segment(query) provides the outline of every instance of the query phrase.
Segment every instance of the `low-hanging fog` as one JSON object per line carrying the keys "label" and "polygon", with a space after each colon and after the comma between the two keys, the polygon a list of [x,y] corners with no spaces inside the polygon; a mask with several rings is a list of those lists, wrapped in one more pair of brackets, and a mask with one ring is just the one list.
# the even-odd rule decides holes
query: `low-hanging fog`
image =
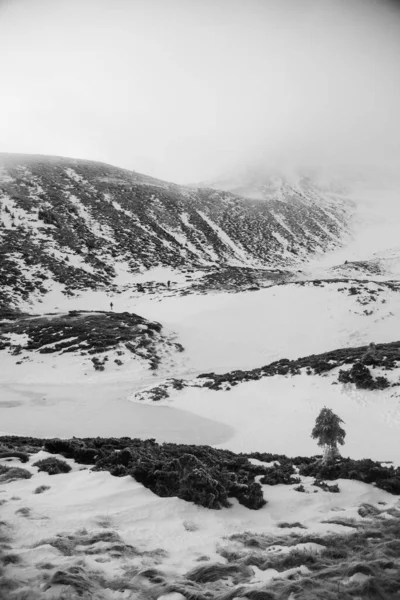
{"label": "low-hanging fog", "polygon": [[381,0],[0,0],[0,46],[1,66],[0,123],[0,151],[51,154],[99,160],[182,183],[213,179],[245,165],[305,165],[396,166],[400,156],[400,9],[396,3]]}

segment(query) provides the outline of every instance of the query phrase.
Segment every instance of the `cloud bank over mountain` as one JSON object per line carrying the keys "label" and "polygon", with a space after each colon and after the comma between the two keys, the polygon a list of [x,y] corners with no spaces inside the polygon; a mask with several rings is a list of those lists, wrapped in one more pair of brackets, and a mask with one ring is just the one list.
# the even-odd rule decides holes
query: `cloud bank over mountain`
{"label": "cloud bank over mountain", "polygon": [[2,67],[2,91],[0,102],[1,151],[56,154],[101,160],[180,183],[211,179],[238,165],[258,161],[301,164],[394,164],[400,158],[400,34],[400,11],[396,2],[364,0],[154,0],[60,0],[56,3],[49,0],[9,0],[0,2],[0,53],[7,58]]}

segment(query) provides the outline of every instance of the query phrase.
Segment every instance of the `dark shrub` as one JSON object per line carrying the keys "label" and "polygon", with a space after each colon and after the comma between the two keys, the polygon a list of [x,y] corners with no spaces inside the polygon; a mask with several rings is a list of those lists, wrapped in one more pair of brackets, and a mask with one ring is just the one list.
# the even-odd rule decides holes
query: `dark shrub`
{"label": "dark shrub", "polygon": [[[392,493],[400,495],[400,469],[367,459],[357,461],[342,457],[329,465],[323,465],[321,456],[289,458],[283,455],[267,453],[236,454],[231,451],[204,446],[167,443],[159,444],[153,439],[144,440],[128,438],[73,438],[69,440],[53,439],[43,440],[13,436],[2,436],[0,442],[9,448],[32,453],[43,447],[49,452],[72,458],[78,463],[93,465],[94,470],[105,470],[116,476],[131,476],[160,497],[178,497],[217,509],[228,504],[230,498],[235,498],[246,507],[259,510],[265,503],[261,485],[254,480],[258,475],[269,485],[280,483],[292,484],[298,481],[295,466],[301,475],[310,476],[320,480],[353,479],[368,483],[373,483]],[[250,458],[267,463],[278,461],[273,467],[266,467],[262,464],[252,465]],[[197,480],[189,475],[195,468],[198,476]],[[305,491],[301,484],[295,489]]]}
{"label": "dark shrub", "polygon": [[364,364],[360,362],[356,362],[349,370],[340,370],[339,372],[338,381],[344,383],[354,383],[357,388],[362,389],[368,389],[372,390],[377,389],[384,389],[390,386],[390,383],[386,377],[380,376],[374,379],[368,367]]}
{"label": "dark shrub", "polygon": [[312,485],[320,488],[324,491],[334,493],[339,493],[340,491],[338,484],[334,484],[330,485],[323,481],[315,479]]}
{"label": "dark shrub", "polygon": [[92,447],[88,447],[83,441],[74,439],[70,440],[63,440],[55,438],[57,439],[46,440],[44,444],[45,451],[55,454],[60,454],[67,458],[73,458],[81,464],[94,464],[100,451]]}
{"label": "dark shrub", "polygon": [[394,477],[390,479],[380,479],[376,484],[377,487],[386,491],[392,494],[400,495],[400,476],[398,477]]}
{"label": "dark shrub", "polygon": [[33,466],[38,467],[39,471],[43,471],[46,472],[50,475],[65,473],[71,471],[71,466],[66,463],[66,462],[55,457],[49,457],[42,460],[36,462]]}
{"label": "dark shrub", "polygon": [[302,481],[297,477],[293,476],[295,470],[292,464],[287,462],[285,463],[276,465],[272,467],[265,468],[265,475],[261,478],[260,482],[263,484],[271,485],[286,484],[286,485],[299,483]]}

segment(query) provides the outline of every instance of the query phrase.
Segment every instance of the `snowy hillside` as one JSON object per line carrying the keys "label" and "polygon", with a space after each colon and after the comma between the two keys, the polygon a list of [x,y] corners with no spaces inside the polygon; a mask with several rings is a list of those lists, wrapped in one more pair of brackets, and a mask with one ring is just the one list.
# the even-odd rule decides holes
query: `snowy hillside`
{"label": "snowy hillside", "polygon": [[77,289],[94,288],[132,282],[132,276],[141,270],[156,266],[174,267],[183,270],[219,268],[228,266],[294,269],[312,254],[339,247],[348,232],[351,205],[337,198],[324,199],[324,192],[316,189],[308,197],[294,191],[289,202],[278,195],[271,197],[267,203],[244,199],[229,192],[179,186],[100,163],[51,157],[1,154],[0,159],[0,300],[2,304],[18,306],[23,301],[44,295],[54,282],[64,285],[67,293]]}
{"label": "snowy hillside", "polygon": [[[373,194],[354,198],[347,187],[309,179],[275,179],[252,193],[249,181],[237,181],[231,191],[181,187],[97,163],[54,158],[2,156],[1,190],[0,448],[0,600],[228,600],[397,599],[400,592],[399,534],[400,512],[400,288],[395,191],[386,196],[387,212],[378,220]],[[340,457],[329,465],[321,461],[322,450],[310,435],[317,415],[326,406],[343,419],[346,436]]]}

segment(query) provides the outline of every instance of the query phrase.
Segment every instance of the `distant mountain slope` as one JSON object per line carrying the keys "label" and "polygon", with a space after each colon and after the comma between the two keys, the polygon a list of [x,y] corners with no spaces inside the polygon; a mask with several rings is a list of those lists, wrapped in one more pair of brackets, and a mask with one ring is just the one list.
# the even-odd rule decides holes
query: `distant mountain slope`
{"label": "distant mountain slope", "polygon": [[294,191],[289,199],[272,195],[267,202],[244,199],[229,192],[179,186],[101,163],[55,157],[0,154],[0,305],[18,304],[22,299],[46,293],[49,283],[56,281],[65,284],[67,290],[115,284],[117,274],[136,272],[140,269],[160,265],[183,269],[215,266],[290,267],[299,263],[317,251],[323,251],[337,247],[346,233],[350,207],[343,201],[325,198],[315,190],[312,194],[305,195]]}

